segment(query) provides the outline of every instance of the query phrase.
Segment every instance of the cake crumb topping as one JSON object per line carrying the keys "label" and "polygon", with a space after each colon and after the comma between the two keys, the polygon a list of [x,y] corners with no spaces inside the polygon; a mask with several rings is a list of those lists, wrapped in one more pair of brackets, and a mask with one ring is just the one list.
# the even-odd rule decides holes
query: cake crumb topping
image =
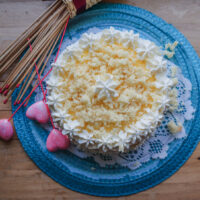
{"label": "cake crumb topping", "polygon": [[63,130],[63,133],[70,135],[72,139],[81,146],[85,145],[89,149],[96,149],[100,148],[104,151],[116,149],[123,152],[131,145],[137,142],[141,136],[146,136],[153,132],[162,119],[163,113],[170,105],[170,103],[178,103],[171,101],[176,93],[175,85],[176,81],[167,76],[166,62],[163,58],[163,51],[151,41],[140,38],[138,34],[134,34],[133,31],[121,31],[111,28],[102,31],[96,34],[83,34],[77,42],[71,45],[63,52],[54,65],[53,71],[47,83],[49,91],[48,102],[51,109],[53,118]]}
{"label": "cake crumb topping", "polygon": [[176,124],[172,119],[167,125],[168,128],[171,133],[174,134],[178,133],[182,131],[182,125],[180,123]]}

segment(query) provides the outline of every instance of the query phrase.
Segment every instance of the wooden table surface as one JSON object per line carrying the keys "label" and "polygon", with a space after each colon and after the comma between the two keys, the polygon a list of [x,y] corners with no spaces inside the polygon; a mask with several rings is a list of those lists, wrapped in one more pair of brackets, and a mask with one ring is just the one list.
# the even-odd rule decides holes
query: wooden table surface
{"label": "wooden table surface", "polygon": [[[100,197],[95,197],[82,194],[67,189],[55,182],[41,171],[34,164],[25,153],[15,133],[14,139],[11,142],[7,143],[0,141],[0,200],[25,200],[34,199],[41,200],[45,199],[50,200],[66,200],[105,199]],[[120,0],[109,0],[115,2],[126,3],[146,9],[156,14],[168,22],[172,24],[186,36],[200,56],[200,0],[130,0],[126,1]],[[121,197],[122,200],[135,199],[139,199],[152,200],[156,199],[169,200],[200,200],[200,144],[191,157],[183,167],[175,174],[173,176],[157,186],[153,188],[135,195]],[[50,5],[52,1],[30,0],[0,0],[0,52],[23,31]],[[2,97],[0,97],[0,118],[8,118],[11,113],[11,102],[5,105],[2,102]],[[114,200],[118,198],[110,198]]]}

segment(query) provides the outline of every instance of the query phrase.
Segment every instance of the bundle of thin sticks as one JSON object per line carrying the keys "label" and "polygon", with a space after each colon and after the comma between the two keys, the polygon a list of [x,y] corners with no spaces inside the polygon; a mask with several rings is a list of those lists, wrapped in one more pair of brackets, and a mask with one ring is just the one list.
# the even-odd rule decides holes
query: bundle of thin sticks
{"label": "bundle of thin sticks", "polygon": [[[3,83],[0,88],[0,93],[7,95],[7,99],[3,102],[6,103],[14,91],[16,87],[22,86],[21,87],[16,100],[16,103],[20,103],[26,92],[29,87],[33,81],[37,73],[35,69],[35,61],[37,64],[38,72],[40,76],[43,72],[48,61],[60,37],[66,23],[69,19],[69,17],[72,17],[99,2],[101,0],[72,0],[74,1],[66,0],[56,0],[30,27],[11,44],[8,48],[4,50],[0,56],[0,78],[4,75],[6,79]],[[38,85],[39,79],[38,78],[34,85]],[[26,51],[22,58],[21,58],[23,51]],[[28,48],[31,43],[31,49]]]}

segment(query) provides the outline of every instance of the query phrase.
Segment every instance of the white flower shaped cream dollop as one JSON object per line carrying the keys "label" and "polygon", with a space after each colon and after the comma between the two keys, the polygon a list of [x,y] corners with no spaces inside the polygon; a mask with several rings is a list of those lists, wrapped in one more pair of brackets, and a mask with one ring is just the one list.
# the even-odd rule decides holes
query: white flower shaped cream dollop
{"label": "white flower shaped cream dollop", "polygon": [[123,36],[122,41],[124,47],[129,47],[133,49],[135,49],[138,43],[139,38],[139,34],[134,34],[132,30],[130,31],[125,31]]}
{"label": "white flower shaped cream dollop", "polygon": [[78,132],[81,130],[77,127],[81,125],[80,124],[78,121],[74,120],[75,121],[68,120],[66,124],[65,122],[63,126],[64,128],[62,133],[65,135],[69,135],[70,136],[78,134]]}
{"label": "white flower shaped cream dollop", "polygon": [[47,104],[51,106],[53,106],[57,109],[61,108],[63,106],[62,103],[64,99],[64,96],[61,92],[60,94],[55,92],[52,92],[50,96],[49,94],[47,97]]}
{"label": "white flower shaped cream dollop", "polygon": [[57,122],[61,124],[62,125],[65,123],[67,123],[67,119],[68,119],[70,115],[64,110],[59,110],[58,112],[56,111],[52,112],[52,116],[54,117],[54,120],[57,124]]}
{"label": "white flower shaped cream dollop", "polygon": [[158,47],[153,43],[151,41],[140,39],[139,42],[140,44],[136,50],[136,51],[138,54],[138,58],[142,60],[144,60],[146,58],[155,56],[157,53],[158,51],[159,53]]}
{"label": "white flower shaped cream dollop", "polygon": [[99,94],[98,95],[98,99],[101,99],[105,97],[106,99],[106,100],[110,101],[112,98],[113,97],[117,97],[118,95],[117,91],[114,89],[117,87],[117,83],[114,82],[111,75],[110,77],[109,75],[109,79],[105,81],[103,81],[99,79],[97,79],[96,83],[97,83],[95,87],[95,93]]}

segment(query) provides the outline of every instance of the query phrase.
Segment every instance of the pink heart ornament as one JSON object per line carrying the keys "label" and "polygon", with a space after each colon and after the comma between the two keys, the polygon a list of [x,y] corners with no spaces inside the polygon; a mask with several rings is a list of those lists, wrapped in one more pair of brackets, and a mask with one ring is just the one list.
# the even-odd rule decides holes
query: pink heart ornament
{"label": "pink heart ornament", "polygon": [[9,119],[1,119],[0,122],[0,138],[6,141],[10,140],[13,136],[13,132],[14,133],[12,125],[10,121],[7,120]]}
{"label": "pink heart ornament", "polygon": [[48,107],[47,106],[43,101],[38,101],[40,102],[37,102],[33,104],[28,108],[26,112],[26,116],[30,119],[38,121],[40,123],[47,123],[49,119],[48,111]]}
{"label": "pink heart ornament", "polygon": [[48,150],[48,151],[53,152],[57,151],[58,150],[64,150],[68,148],[70,144],[70,141],[67,135],[63,135],[61,132],[56,129],[53,129],[50,133],[47,139],[46,146]]}

